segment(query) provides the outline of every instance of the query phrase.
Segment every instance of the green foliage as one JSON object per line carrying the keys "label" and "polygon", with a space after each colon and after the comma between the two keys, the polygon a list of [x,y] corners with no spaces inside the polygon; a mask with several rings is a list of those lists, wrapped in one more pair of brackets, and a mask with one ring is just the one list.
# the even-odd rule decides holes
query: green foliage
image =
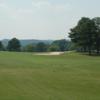
{"label": "green foliage", "polygon": [[24,47],[23,46],[23,51],[28,52],[34,52],[36,48],[35,47],[33,44],[30,44],[28,45]]}
{"label": "green foliage", "polygon": [[96,48],[97,52],[98,55],[100,52],[100,17],[97,17],[92,20],[96,23],[95,24],[96,28],[95,39],[94,47]]}
{"label": "green foliage", "polygon": [[1,41],[0,42],[0,51],[6,50],[5,49]]}
{"label": "green foliage", "polygon": [[68,50],[69,41],[68,41],[64,39],[60,40],[58,40],[54,41],[51,45],[57,47],[59,49],[56,49],[60,51],[64,51]]}
{"label": "green foliage", "polygon": [[70,49],[71,43],[71,42],[64,39],[60,40],[57,40],[50,44],[42,42],[36,43],[34,43],[34,42],[25,46],[20,45],[24,42],[23,41],[27,41],[25,40],[21,40],[22,42],[21,43],[18,39],[14,38],[12,39],[9,41],[8,40],[8,45],[6,49],[6,50],[11,51],[17,51],[32,52],[39,52],[54,51],[63,51],[72,50]]}
{"label": "green foliage", "polygon": [[8,42],[7,50],[8,49],[10,51],[20,51],[21,47],[20,42],[18,39],[14,38],[12,39]]}
{"label": "green foliage", "polygon": [[[77,26],[75,26],[72,30],[71,28],[71,33],[70,31],[69,36],[71,39],[78,47],[79,48],[85,52],[86,51],[90,52],[89,53],[90,55],[92,51],[95,51],[95,49],[98,51],[98,54],[100,49],[99,43],[100,45],[100,37],[99,39],[100,35],[99,36],[100,32],[100,24],[98,24],[98,20],[99,22],[98,18],[94,18],[93,20],[85,17],[84,17],[78,22]],[[98,45],[96,47],[98,48],[95,48],[95,45]]]}
{"label": "green foliage", "polygon": [[68,52],[69,51],[76,50],[76,46],[77,48],[76,44],[71,41],[70,41],[67,47]]}
{"label": "green foliage", "polygon": [[48,49],[48,51],[60,51],[59,46],[57,45],[50,45]]}
{"label": "green foliage", "polygon": [[45,43],[41,42],[37,44],[36,47],[36,51],[39,52],[46,52],[47,50],[47,45]]}

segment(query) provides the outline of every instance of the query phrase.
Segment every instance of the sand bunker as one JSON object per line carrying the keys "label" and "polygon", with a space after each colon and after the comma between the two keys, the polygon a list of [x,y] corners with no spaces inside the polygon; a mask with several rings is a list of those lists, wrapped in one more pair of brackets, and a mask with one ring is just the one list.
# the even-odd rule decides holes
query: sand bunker
{"label": "sand bunker", "polygon": [[61,55],[65,53],[63,52],[49,52],[45,53],[37,53],[34,55]]}

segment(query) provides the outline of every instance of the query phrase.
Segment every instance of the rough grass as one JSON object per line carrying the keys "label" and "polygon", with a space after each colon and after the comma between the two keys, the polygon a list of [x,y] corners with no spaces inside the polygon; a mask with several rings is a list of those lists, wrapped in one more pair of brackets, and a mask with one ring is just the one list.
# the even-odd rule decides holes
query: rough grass
{"label": "rough grass", "polygon": [[0,100],[100,100],[100,57],[92,57],[75,53],[67,53],[63,55],[57,56],[41,56],[35,55],[31,53],[14,53],[4,52],[0,52]]}

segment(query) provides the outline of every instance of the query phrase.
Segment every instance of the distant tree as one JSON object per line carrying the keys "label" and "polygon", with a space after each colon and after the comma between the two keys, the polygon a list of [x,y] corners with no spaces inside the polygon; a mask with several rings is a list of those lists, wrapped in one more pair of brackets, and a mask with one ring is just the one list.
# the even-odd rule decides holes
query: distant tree
{"label": "distant tree", "polygon": [[59,51],[60,50],[58,45],[50,45],[48,49],[48,51]]}
{"label": "distant tree", "polygon": [[37,44],[36,47],[36,51],[39,52],[46,52],[47,50],[47,45],[45,43],[41,42]]}
{"label": "distant tree", "polygon": [[61,40],[57,40],[52,43],[52,45],[55,45],[59,47],[59,51],[66,51],[67,50],[68,42],[67,40],[63,39]]}
{"label": "distant tree", "polygon": [[30,52],[34,52],[35,50],[35,46],[32,44],[30,44],[26,46],[23,48],[23,51]]}
{"label": "distant tree", "polygon": [[10,51],[20,51],[21,47],[20,41],[16,38],[12,38],[14,39],[11,39],[8,43],[7,49]]}
{"label": "distant tree", "polygon": [[4,49],[4,47],[1,41],[0,42],[0,51],[3,51]]}

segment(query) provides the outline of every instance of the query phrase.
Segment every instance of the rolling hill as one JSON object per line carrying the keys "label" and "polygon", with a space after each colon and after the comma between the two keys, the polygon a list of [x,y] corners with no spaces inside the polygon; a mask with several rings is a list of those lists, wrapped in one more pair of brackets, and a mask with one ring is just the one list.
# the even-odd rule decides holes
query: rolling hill
{"label": "rolling hill", "polygon": [[[29,44],[36,44],[40,42],[42,42],[46,44],[50,44],[54,41],[52,40],[42,40],[30,39],[22,39],[24,40],[20,40],[22,46],[25,46]],[[6,46],[7,46],[9,39],[6,39],[2,40],[3,45]]]}

